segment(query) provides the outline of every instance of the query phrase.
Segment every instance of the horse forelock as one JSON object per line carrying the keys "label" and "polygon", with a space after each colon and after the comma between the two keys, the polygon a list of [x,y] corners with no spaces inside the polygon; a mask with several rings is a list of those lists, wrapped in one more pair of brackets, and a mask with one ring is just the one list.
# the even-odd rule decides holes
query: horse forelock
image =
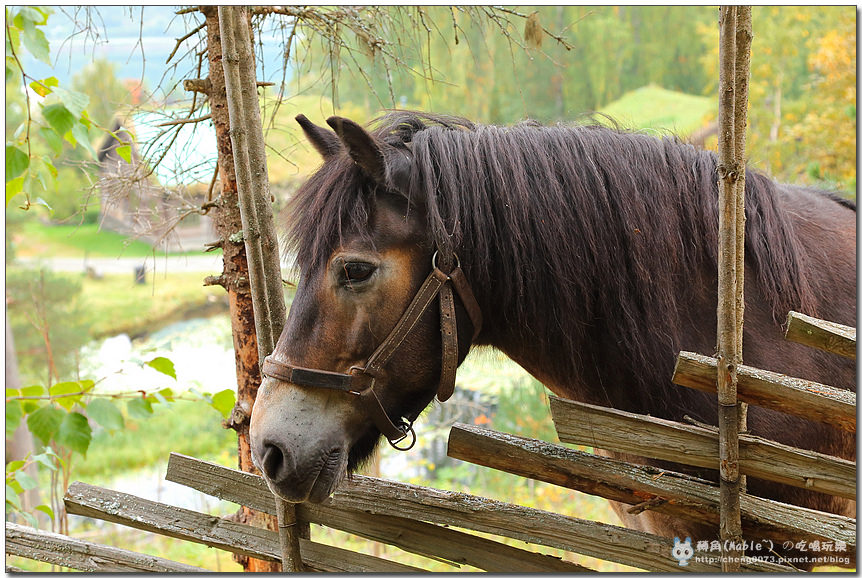
{"label": "horse forelock", "polygon": [[[654,362],[670,348],[678,348],[682,322],[679,301],[701,270],[715,269],[717,245],[717,183],[715,155],[670,138],[660,138],[598,126],[542,126],[531,121],[508,127],[478,125],[455,117],[396,111],[376,120],[373,135],[392,144],[407,146],[413,158],[408,197],[426,212],[429,238],[440,248],[456,250],[473,287],[492,292],[508,324],[534,333],[539,342],[553,336],[568,343],[575,357],[575,346],[600,330],[609,342],[619,344],[629,362],[644,368],[639,377],[646,381],[668,381],[668,367]],[[347,231],[366,233],[376,188],[344,154],[329,160],[300,190],[288,206],[288,245],[296,251],[299,265],[325,260]],[[777,316],[792,308],[812,311],[814,299],[802,273],[805,255],[781,209],[780,190],[770,179],[749,170],[747,180],[748,229],[746,251]]]}

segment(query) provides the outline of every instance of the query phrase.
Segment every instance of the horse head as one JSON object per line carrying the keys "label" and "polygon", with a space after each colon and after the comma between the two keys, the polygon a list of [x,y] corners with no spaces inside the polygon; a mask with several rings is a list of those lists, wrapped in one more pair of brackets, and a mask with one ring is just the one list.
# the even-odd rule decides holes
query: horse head
{"label": "horse head", "polygon": [[444,401],[453,392],[455,368],[464,358],[481,325],[481,315],[452,248],[437,246],[428,231],[425,208],[418,195],[411,195],[411,150],[400,137],[371,134],[348,118],[332,117],[327,121],[332,130],[316,126],[301,115],[296,119],[325,163],[297,193],[291,207],[300,278],[285,326],[273,352],[263,363],[264,377],[251,416],[250,435],[253,459],[274,492],[287,500],[320,502],[331,494],[348,471],[354,471],[374,453],[382,434],[393,444],[411,445],[412,423],[435,396]]}

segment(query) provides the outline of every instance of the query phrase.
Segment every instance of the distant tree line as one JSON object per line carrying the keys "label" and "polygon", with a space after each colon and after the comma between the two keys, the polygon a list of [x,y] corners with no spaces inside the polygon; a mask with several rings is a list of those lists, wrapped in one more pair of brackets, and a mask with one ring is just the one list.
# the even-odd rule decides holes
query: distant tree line
{"label": "distant tree line", "polygon": [[[650,83],[689,94],[716,95],[718,75],[718,9],[707,6],[563,6],[523,7],[519,9],[568,42],[564,45],[545,34],[532,42],[511,24],[508,35],[452,6],[423,7],[421,23],[414,12],[390,13],[384,26],[396,38],[399,30],[425,26],[424,41],[403,45],[400,54],[411,70],[394,69],[358,36],[345,36],[345,45],[334,51],[329,43],[307,42],[292,89],[306,93],[317,91],[328,97],[333,91],[328,83],[317,83],[323,69],[335,70],[338,103],[359,105],[371,111],[394,105],[463,115],[481,122],[508,123],[530,117],[544,122],[567,121],[596,110],[627,93]],[[854,7],[764,6],[753,8],[753,28],[749,158],[753,165],[782,179],[831,185],[850,191],[855,190],[856,78]]]}

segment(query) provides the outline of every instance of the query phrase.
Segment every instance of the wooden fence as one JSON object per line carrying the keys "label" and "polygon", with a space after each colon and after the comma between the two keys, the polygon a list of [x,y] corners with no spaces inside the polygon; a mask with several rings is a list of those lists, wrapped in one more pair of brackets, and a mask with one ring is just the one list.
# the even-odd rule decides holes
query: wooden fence
{"label": "wooden fence", "polygon": [[[721,566],[692,559],[683,567],[671,555],[673,540],[643,532],[529,508],[477,496],[355,475],[322,504],[297,504],[298,521],[333,528],[459,567],[464,566],[494,572],[581,572],[590,570],[571,562],[500,542],[499,537],[551,547],[651,571],[717,572]],[[718,484],[665,469],[635,464],[558,445],[457,423],[450,432],[448,454],[455,458],[628,504],[630,514],[651,510],[684,519],[718,524],[720,499]],[[674,422],[551,397],[551,411],[560,441],[697,467],[718,468],[717,429],[702,424]],[[64,500],[68,513],[96,518],[265,560],[280,561],[278,533],[78,482],[70,486]],[[743,434],[740,438],[740,470],[744,474],[855,500],[856,467],[853,462]],[[742,400],[832,424],[846,431],[855,432],[855,394],[847,391],[746,367],[739,367],[739,395]],[[81,570],[194,571],[199,569],[150,556],[6,524],[7,553]],[[856,519],[742,494],[741,507],[744,535],[781,541],[807,539],[846,544],[846,556],[856,559]],[[261,477],[172,453],[165,479],[262,512],[275,513],[275,500]],[[301,557],[306,570],[348,572],[409,572],[419,568],[306,540],[300,540]],[[787,338],[855,357],[855,330],[791,314]],[[680,354],[673,379],[678,385],[707,390],[715,388],[715,359],[684,352]],[[749,571],[793,571],[794,567],[747,559],[742,568]]]}

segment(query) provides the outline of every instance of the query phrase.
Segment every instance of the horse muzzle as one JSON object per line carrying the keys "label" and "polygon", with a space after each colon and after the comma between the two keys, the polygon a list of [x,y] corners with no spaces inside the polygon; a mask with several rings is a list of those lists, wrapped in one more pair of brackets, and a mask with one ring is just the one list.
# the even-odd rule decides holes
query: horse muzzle
{"label": "horse muzzle", "polygon": [[306,392],[294,387],[284,387],[275,380],[265,379],[259,390],[252,414],[250,430],[250,443],[253,460],[272,491],[286,501],[297,503],[307,501],[318,503],[326,499],[346,476],[348,460],[349,442],[345,420],[350,415],[328,415],[326,420],[321,420],[319,414],[311,409],[320,403],[321,399],[309,400]]}

